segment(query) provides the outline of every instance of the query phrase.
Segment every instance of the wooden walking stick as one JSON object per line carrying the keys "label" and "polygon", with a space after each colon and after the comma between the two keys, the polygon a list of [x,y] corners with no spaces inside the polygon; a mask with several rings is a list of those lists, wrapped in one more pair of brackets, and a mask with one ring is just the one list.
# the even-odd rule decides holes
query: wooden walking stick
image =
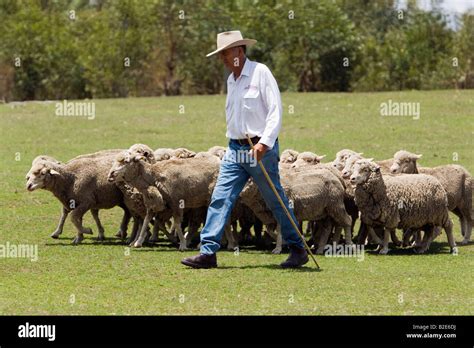
{"label": "wooden walking stick", "polygon": [[[275,187],[264,166],[262,161],[257,161],[267,181],[282,207],[291,223],[294,228],[303,242],[304,245],[308,253],[311,257],[319,271],[320,268],[316,260],[304,238],[302,232],[300,231],[298,226],[292,218],[290,213],[286,207],[283,201]],[[248,134],[246,134],[248,142],[255,155],[254,146]]]}

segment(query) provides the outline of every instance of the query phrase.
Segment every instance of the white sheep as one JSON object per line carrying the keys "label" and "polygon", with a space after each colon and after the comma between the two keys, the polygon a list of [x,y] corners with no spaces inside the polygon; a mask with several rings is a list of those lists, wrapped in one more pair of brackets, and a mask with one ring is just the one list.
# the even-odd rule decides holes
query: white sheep
{"label": "white sheep", "polygon": [[[142,193],[147,212],[143,225],[147,226],[154,215],[168,208],[171,209],[175,228],[180,241],[179,250],[186,250],[186,241],[182,232],[181,223],[183,218],[184,208],[201,208],[209,204],[213,188],[216,181],[220,164],[216,161],[207,161],[202,158],[172,159],[149,164],[142,155],[127,151],[117,157],[109,173],[109,180],[119,178]],[[146,236],[146,231],[142,228],[138,240],[134,243],[134,247],[141,247]]]}
{"label": "white sheep", "polygon": [[69,212],[71,212],[71,219],[77,230],[77,235],[72,244],[78,244],[84,239],[83,234],[92,234],[92,229],[83,227],[82,223],[83,215],[90,210],[98,227],[98,240],[104,240],[104,230],[98,217],[98,210],[111,208],[119,205],[124,211],[124,217],[119,232],[126,230],[130,215],[123,201],[123,195],[117,187],[107,181],[107,173],[114,160],[115,154],[110,154],[91,157],[80,157],[63,164],[51,158],[45,158],[33,161],[32,166],[26,177],[28,191],[33,191],[37,189],[44,189],[53,193],[63,206],[63,214],[57,229],[51,237],[56,238],[62,231],[63,224]]}
{"label": "white sheep", "polygon": [[[447,194],[437,179],[428,175],[382,175],[380,168],[376,163],[366,159],[356,161],[350,179],[352,183],[356,185],[355,194],[355,201],[361,212],[361,220],[371,227],[379,225],[385,227],[384,238],[380,254],[387,254],[390,232],[397,228],[406,229],[420,229],[428,225],[443,227],[446,232],[451,251],[455,253],[455,244],[452,232],[452,226],[447,207]],[[429,238],[420,252],[424,252],[429,246]]]}
{"label": "white sheep", "polygon": [[473,206],[472,202],[473,186],[474,181],[468,171],[463,167],[459,165],[444,165],[431,168],[425,167],[418,167],[417,162],[422,156],[402,150],[395,153],[393,163],[390,169],[391,173],[396,174],[400,173],[409,174],[424,174],[431,175],[437,178],[447,193],[448,201],[448,209],[458,216],[460,220],[461,232],[464,237],[460,244],[466,244],[470,241],[472,230],[472,218]]}

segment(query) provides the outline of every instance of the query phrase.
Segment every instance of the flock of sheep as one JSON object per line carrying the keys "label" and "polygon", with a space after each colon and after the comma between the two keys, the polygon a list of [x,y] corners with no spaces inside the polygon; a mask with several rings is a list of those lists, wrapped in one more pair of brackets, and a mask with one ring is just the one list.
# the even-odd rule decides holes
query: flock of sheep
{"label": "flock of sheep", "polygon": [[[396,152],[393,159],[381,161],[363,158],[361,153],[346,149],[338,152],[333,162],[321,163],[323,157],[310,152],[283,151],[279,163],[281,182],[299,223],[308,222],[306,232],[316,253],[322,253],[328,243],[362,244],[371,243],[379,244],[379,254],[387,254],[390,240],[398,247],[412,247],[415,252],[423,253],[429,249],[431,243],[444,229],[452,252],[457,252],[453,234],[453,225],[448,212],[456,214],[460,220],[462,239],[461,244],[467,244],[470,240],[474,215],[472,205],[473,179],[466,169],[459,165],[445,165],[432,168],[419,167],[417,161],[421,156],[405,151]],[[215,146],[204,152],[196,153],[185,148],[153,150],[144,144],[135,144],[127,150],[106,150],[76,157],[65,163],[45,155],[36,157],[26,177],[28,190],[43,189],[51,191],[62,204],[62,212],[57,228],[50,237],[59,238],[68,214],[78,232],[73,242],[78,245],[84,238],[84,234],[92,234],[91,228],[83,227],[83,215],[90,210],[98,229],[98,241],[104,240],[104,229],[99,218],[99,210],[120,206],[124,212],[117,236],[133,247],[140,247],[145,243],[157,242],[160,231],[182,251],[197,246],[199,242],[199,228],[204,224],[208,205],[218,176],[220,163],[226,151],[225,147]],[[281,253],[283,241],[276,222],[251,178],[236,203],[226,227],[222,244],[231,250],[252,240],[259,244],[266,234],[276,241],[275,253]],[[358,234],[354,237],[354,224],[359,217],[361,222]],[[130,219],[134,219],[131,232],[127,234]],[[401,240],[397,235],[397,229],[401,230]]]}

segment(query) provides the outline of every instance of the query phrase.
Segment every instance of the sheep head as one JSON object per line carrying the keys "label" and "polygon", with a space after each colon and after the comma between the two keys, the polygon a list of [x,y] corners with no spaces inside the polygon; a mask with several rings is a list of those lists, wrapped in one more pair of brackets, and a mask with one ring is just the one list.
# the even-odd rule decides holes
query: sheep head
{"label": "sheep head", "polygon": [[359,154],[352,154],[346,159],[345,164],[341,172],[343,178],[347,179],[351,176],[354,164],[359,160],[364,158]]}
{"label": "sheep head", "polygon": [[221,160],[222,160],[226,152],[226,148],[221,146],[215,146],[208,149],[208,153],[209,153],[217,157]]}
{"label": "sheep head", "polygon": [[417,166],[416,161],[422,157],[422,155],[417,155],[404,150],[402,150],[395,153],[394,157],[394,161],[390,169],[391,174],[396,174],[403,173],[410,174],[417,173]]}
{"label": "sheep head", "polygon": [[185,148],[178,148],[173,151],[173,157],[180,158],[182,159],[194,157],[197,154],[193,151],[191,151]]}
{"label": "sheep head", "polygon": [[154,154],[156,161],[161,161],[168,160],[173,156],[174,150],[170,148],[160,148],[156,150],[155,149]]}
{"label": "sheep head", "polygon": [[32,166],[26,176],[27,184],[26,182],[26,187],[28,191],[33,191],[37,189],[43,189],[48,187],[53,181],[55,176],[61,175],[57,170],[60,162],[48,156],[37,156],[33,161]]}
{"label": "sheep head", "polygon": [[137,154],[133,156],[129,151],[125,151],[116,156],[108,175],[108,182],[128,182],[128,178],[132,178],[137,176],[140,168],[138,167],[140,166],[139,161],[144,161],[146,157]]}
{"label": "sheep head", "polygon": [[319,164],[324,157],[326,157],[326,155],[319,156],[316,154],[312,152],[303,152],[299,154],[298,155],[296,161],[292,164],[291,168],[298,168],[302,166],[309,165],[314,165]]}
{"label": "sheep head", "polygon": [[344,149],[340,151],[336,154],[336,158],[333,162],[333,166],[340,171],[344,169],[346,162],[347,159],[352,155],[358,155],[360,156],[364,154],[362,153],[358,153],[352,150],[348,149]]}
{"label": "sheep head", "polygon": [[373,173],[380,173],[380,167],[370,159],[358,159],[355,163],[352,169],[352,173],[350,177],[350,183],[357,185],[361,185],[367,182],[372,174]]}
{"label": "sheep head", "polygon": [[134,144],[128,150],[132,157],[134,157],[138,155],[142,155],[148,163],[152,164],[156,162],[155,156],[153,150],[149,147],[147,145],[141,144]]}
{"label": "sheep head", "polygon": [[299,154],[299,152],[291,149],[286,149],[281,153],[280,160],[281,163],[293,163],[296,161]]}

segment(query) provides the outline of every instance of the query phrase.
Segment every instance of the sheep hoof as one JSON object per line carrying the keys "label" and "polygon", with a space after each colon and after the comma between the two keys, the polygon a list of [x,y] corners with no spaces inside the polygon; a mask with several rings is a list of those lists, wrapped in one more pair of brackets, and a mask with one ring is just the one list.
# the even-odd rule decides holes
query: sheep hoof
{"label": "sheep hoof", "polygon": [[151,243],[158,243],[159,239],[158,241],[158,238],[150,238],[148,242]]}
{"label": "sheep hoof", "polygon": [[382,248],[379,252],[380,255],[386,255],[388,253],[389,249],[387,248]]}
{"label": "sheep hoof", "polygon": [[73,241],[72,243],[73,245],[77,245],[82,242],[82,241],[84,238],[82,234],[77,236],[76,237]]}
{"label": "sheep hoof", "polygon": [[137,241],[137,243],[136,241],[133,245],[134,248],[141,248],[142,246],[142,244]]}
{"label": "sheep hoof", "polygon": [[115,235],[115,237],[122,239],[125,239],[126,237],[126,232],[121,231],[120,229]]}
{"label": "sheep hoof", "polygon": [[54,231],[51,235],[51,238],[56,239],[58,239],[60,234],[61,234],[59,231],[59,233],[55,231],[55,233]]}
{"label": "sheep hoof", "polygon": [[91,228],[84,228],[83,230],[83,234],[90,234],[92,235],[93,233]]}
{"label": "sheep hoof", "polygon": [[460,243],[461,245],[465,245],[469,244],[469,240],[463,239]]}
{"label": "sheep hoof", "polygon": [[183,252],[184,251],[188,250],[185,243],[180,243],[179,247],[179,251]]}
{"label": "sheep hoof", "polygon": [[282,248],[275,248],[272,250],[272,254],[281,254],[282,250]]}
{"label": "sheep hoof", "polygon": [[105,241],[105,236],[101,235],[100,234],[97,238],[97,241],[102,242],[100,241]]}

